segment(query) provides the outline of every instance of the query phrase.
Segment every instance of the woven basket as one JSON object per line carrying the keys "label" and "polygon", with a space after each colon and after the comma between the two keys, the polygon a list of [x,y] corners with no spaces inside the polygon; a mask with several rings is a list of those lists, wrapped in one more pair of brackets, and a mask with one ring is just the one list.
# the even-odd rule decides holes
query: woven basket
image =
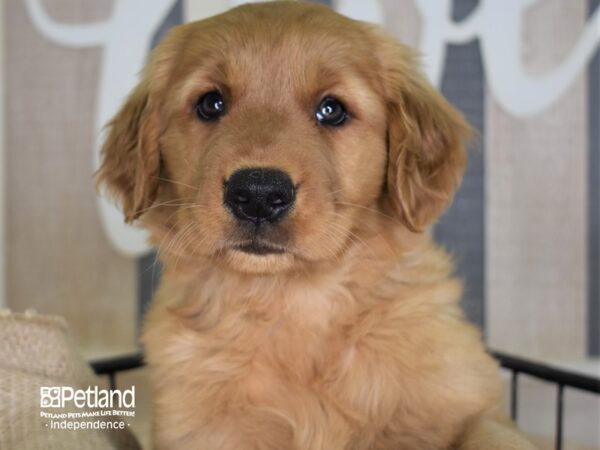
{"label": "woven basket", "polygon": [[[102,385],[76,348],[71,339],[65,321],[58,317],[41,316],[33,313],[17,314],[6,311],[0,311],[0,449],[21,450],[43,449],[78,450],[138,450],[140,447],[130,430],[59,430],[50,428],[49,419],[40,416],[40,387],[69,386],[79,389],[86,389],[90,386]],[[53,408],[52,413],[92,411],[89,408]]]}

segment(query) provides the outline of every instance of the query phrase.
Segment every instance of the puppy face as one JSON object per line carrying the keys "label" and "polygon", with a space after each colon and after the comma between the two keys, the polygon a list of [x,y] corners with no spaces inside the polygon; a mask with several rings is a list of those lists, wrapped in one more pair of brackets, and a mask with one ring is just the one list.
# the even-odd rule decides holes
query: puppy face
{"label": "puppy face", "polygon": [[108,186],[121,200],[128,222],[140,217],[166,255],[208,258],[239,271],[257,273],[281,271],[334,258],[341,256],[370,216],[396,214],[397,224],[418,232],[432,223],[450,201],[465,166],[463,142],[468,130],[461,117],[425,82],[415,68],[411,53],[371,26],[347,19],[321,6],[290,2],[278,2],[238,7],[225,14],[174,29],[152,55],[141,82],[111,124],[97,181]]}

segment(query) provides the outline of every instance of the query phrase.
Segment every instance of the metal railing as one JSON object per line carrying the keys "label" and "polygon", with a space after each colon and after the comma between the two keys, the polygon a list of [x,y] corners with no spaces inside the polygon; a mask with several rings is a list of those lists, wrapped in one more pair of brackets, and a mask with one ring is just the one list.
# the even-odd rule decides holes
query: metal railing
{"label": "metal railing", "polygon": [[109,380],[110,388],[115,390],[116,386],[116,377],[117,373],[129,370],[140,368],[145,365],[142,352],[136,353],[93,361],[91,363],[92,368],[97,375],[107,376]]}
{"label": "metal railing", "polygon": [[511,372],[510,397],[510,409],[511,417],[516,423],[518,419],[519,389],[519,375],[523,374],[555,384],[557,388],[556,408],[555,439],[555,450],[563,450],[564,403],[564,394],[565,388],[577,389],[598,395],[600,394],[600,378],[593,377],[554,367],[504,353],[492,351],[492,354],[500,363],[502,367]]}
{"label": "metal railing", "polygon": [[[490,352],[499,362],[502,367],[511,372],[510,389],[510,416],[516,423],[518,419],[519,391],[519,376],[522,374],[553,383],[557,386],[557,410],[555,428],[555,450],[563,450],[564,400],[565,388],[577,389],[598,395],[600,395],[600,378],[580,374],[504,353],[496,351]],[[143,354],[139,352],[132,354],[94,361],[90,363],[96,374],[107,376],[112,390],[116,387],[116,377],[118,373],[144,366]]]}

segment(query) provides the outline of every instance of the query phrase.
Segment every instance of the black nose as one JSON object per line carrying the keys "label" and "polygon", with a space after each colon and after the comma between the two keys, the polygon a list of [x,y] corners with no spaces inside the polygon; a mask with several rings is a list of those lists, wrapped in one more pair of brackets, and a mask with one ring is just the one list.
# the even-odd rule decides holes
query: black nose
{"label": "black nose", "polygon": [[286,173],[279,170],[271,169],[251,168],[236,171],[226,183],[224,191],[224,202],[238,219],[250,221],[259,224],[265,222],[275,222],[284,217],[294,203],[295,195],[295,190],[290,178]]}

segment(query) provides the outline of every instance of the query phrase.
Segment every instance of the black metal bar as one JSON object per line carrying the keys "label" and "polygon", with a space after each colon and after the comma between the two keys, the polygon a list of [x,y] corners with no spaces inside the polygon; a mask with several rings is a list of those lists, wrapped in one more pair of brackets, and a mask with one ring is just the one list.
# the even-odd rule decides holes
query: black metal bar
{"label": "black metal bar", "polygon": [[491,353],[500,363],[505,368],[532,376],[537,378],[590,392],[600,394],[600,378],[576,373],[561,369],[556,368],[551,366],[517,357],[500,352],[495,351]]}
{"label": "black metal bar", "polygon": [[138,368],[144,366],[143,355],[140,351],[138,353],[122,356],[92,361],[91,365],[95,373],[99,375],[104,375]]}
{"label": "black metal bar", "polygon": [[[503,367],[512,371],[525,374],[548,381],[594,393],[600,394],[600,379],[596,377],[580,374],[542,364],[496,351],[490,352],[500,363]],[[92,361],[91,365],[96,374],[100,375],[134,369],[144,366],[143,354],[140,352],[129,355]]]}
{"label": "black metal bar", "polygon": [[518,418],[518,378],[519,372],[516,370],[512,370],[511,383],[511,417],[514,422],[517,422]]}
{"label": "black metal bar", "polygon": [[108,377],[109,377],[109,381],[110,389],[112,390],[116,389],[116,376],[115,372],[109,372]]}
{"label": "black metal bar", "polygon": [[[565,386],[591,392],[600,395],[600,378],[576,373],[506,354],[502,352],[492,351],[491,353],[500,363],[502,367],[511,371],[511,417],[516,421],[518,417],[518,408],[519,398],[518,387],[519,375],[523,374],[557,384],[558,388],[557,395],[556,438],[555,444],[556,450],[562,450],[563,444],[564,392]],[[134,354],[94,361],[90,364],[98,375],[108,375],[111,386],[114,390],[116,383],[116,374],[122,371],[134,369],[144,366],[143,354],[139,352]]]}
{"label": "black metal bar", "polygon": [[563,444],[563,412],[564,406],[563,402],[564,392],[564,385],[559,383],[558,385],[557,396],[556,434],[556,450],[562,450]]}

